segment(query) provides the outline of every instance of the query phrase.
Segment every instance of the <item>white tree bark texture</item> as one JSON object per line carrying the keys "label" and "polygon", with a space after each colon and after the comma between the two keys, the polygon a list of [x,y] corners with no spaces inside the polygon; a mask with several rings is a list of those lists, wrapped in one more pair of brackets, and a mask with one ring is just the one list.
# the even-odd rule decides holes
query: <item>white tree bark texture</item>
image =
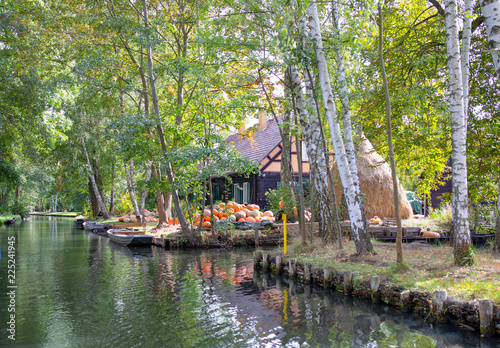
{"label": "white tree bark texture", "polygon": [[495,73],[500,85],[500,0],[479,0],[481,8],[482,14],[484,16],[487,29],[487,34],[489,47],[491,51],[492,56],[495,69]]}
{"label": "white tree bark texture", "polygon": [[452,210],[453,238],[455,263],[460,264],[469,264],[471,255],[470,251],[471,243],[468,219],[468,196],[466,154],[466,137],[463,98],[463,90],[458,33],[458,21],[457,4],[455,0],[445,0],[445,17],[449,80],[450,106],[452,142],[452,183]]}
{"label": "white tree bark texture", "polygon": [[[320,132],[319,121],[315,114],[315,111],[309,114],[306,104],[299,74],[295,66],[291,66],[292,91],[295,97],[295,106],[297,110],[301,124],[304,141],[309,159],[312,177],[312,181],[316,194],[316,198],[318,206],[317,215],[319,223],[319,233],[322,238],[336,238],[333,234],[334,219],[332,213],[329,195],[329,188],[326,174],[327,172],[326,164],[324,160],[324,149]],[[312,90],[308,94],[308,98],[309,106],[314,105],[314,100],[310,97]],[[309,88],[313,87],[309,83]]]}
{"label": "white tree bark texture", "polygon": [[344,146],[332,90],[324,51],[317,12],[316,3],[312,1],[308,6],[309,24],[312,39],[315,45],[315,53],[324,104],[325,110],[329,123],[331,135],[340,176],[343,187],[350,219],[352,236],[355,242],[357,254],[361,254],[370,253],[373,249],[367,231],[366,226],[359,201],[356,200],[355,186]]}

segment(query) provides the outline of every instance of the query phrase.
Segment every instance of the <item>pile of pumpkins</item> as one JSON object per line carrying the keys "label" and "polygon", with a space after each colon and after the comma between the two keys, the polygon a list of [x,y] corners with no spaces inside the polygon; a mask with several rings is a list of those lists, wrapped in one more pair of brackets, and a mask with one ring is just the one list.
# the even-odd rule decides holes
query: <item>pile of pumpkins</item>
{"label": "pile of pumpkins", "polygon": [[[129,212],[129,213],[119,217],[118,220],[120,222],[137,222],[137,219],[134,212],[133,211]],[[144,213],[146,222],[157,222],[159,221],[157,213],[153,212],[149,212],[149,211],[145,209]]]}
{"label": "pile of pumpkins", "polygon": [[[232,201],[228,201],[227,203],[221,203],[217,205],[214,205],[213,212],[213,221],[224,220],[242,222],[260,222],[265,219],[269,220],[271,222],[275,222],[275,218],[273,212],[269,211],[261,212],[259,206],[255,204],[251,204],[245,205],[236,203]],[[203,216],[199,213],[196,214],[192,224],[196,227],[202,222],[202,227],[210,228],[212,225],[212,211],[209,209],[204,209]]]}

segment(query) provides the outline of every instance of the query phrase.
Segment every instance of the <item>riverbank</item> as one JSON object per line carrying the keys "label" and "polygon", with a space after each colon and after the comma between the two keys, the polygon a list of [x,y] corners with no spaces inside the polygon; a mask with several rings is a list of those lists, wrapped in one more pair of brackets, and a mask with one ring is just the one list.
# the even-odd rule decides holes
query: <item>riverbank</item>
{"label": "riverbank", "polygon": [[18,221],[22,220],[21,216],[19,215],[3,214],[5,215],[0,215],[0,225],[3,225],[5,221],[13,220],[14,219]]}
{"label": "riverbank", "polygon": [[[403,245],[405,262],[402,266],[396,263],[396,255],[395,244],[372,241],[375,250],[375,254],[358,257],[355,254],[354,242],[346,240],[342,251],[335,245],[323,245],[319,240],[303,248],[298,240],[289,246],[287,255],[282,254],[283,249],[276,249],[258,261],[260,267],[268,267],[276,272],[282,271],[290,275],[291,263],[297,264],[296,271],[292,271],[292,276],[298,276],[305,281],[313,281],[343,292],[351,293],[355,296],[372,298],[373,279],[379,279],[378,288],[383,289],[383,294],[378,294],[379,300],[417,313],[430,320],[439,321],[448,321],[467,329],[480,330],[480,303],[491,301],[495,329],[490,329],[500,336],[500,281],[498,277],[500,273],[500,254],[491,252],[488,248],[475,249],[476,263],[473,267],[460,267],[453,265],[453,249],[447,245],[432,245],[425,243],[409,243]],[[442,307],[436,309],[436,293],[442,294],[446,295],[441,303]],[[276,255],[282,259],[282,267],[276,266]]]}

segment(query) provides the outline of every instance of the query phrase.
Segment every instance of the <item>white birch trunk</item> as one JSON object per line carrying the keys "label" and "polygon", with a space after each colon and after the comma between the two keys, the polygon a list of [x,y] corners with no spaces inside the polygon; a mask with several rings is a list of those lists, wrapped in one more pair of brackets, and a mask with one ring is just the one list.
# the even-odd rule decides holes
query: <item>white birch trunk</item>
{"label": "white birch trunk", "polygon": [[137,199],[135,191],[135,179],[134,181],[133,159],[130,159],[130,166],[126,161],[124,164],[125,171],[127,184],[130,198],[134,211],[134,215],[136,216],[140,216],[140,211],[137,203]]}
{"label": "white birch trunk", "polygon": [[82,149],[86,162],[87,168],[89,172],[89,177],[91,182],[91,186],[93,190],[95,196],[98,202],[99,206],[100,209],[103,214],[103,216],[106,220],[110,218],[110,216],[105,203],[99,192],[93,172],[91,164],[88,155],[83,137],[81,139]]}
{"label": "white birch trunk", "polygon": [[331,135],[340,176],[344,191],[351,224],[352,235],[354,239],[357,253],[361,254],[370,253],[373,249],[365,227],[366,226],[359,201],[356,200],[356,195],[355,186],[344,146],[338,118],[336,112],[336,108],[331,87],[325,54],[323,50],[322,38],[320,32],[319,21],[315,2],[311,2],[308,8],[309,20],[309,25],[311,32],[311,36],[315,44],[315,53],[326,114],[329,122]]}
{"label": "white birch trunk", "polygon": [[499,177],[498,185],[498,189],[497,206],[497,210],[496,223],[495,230],[496,232],[495,239],[493,247],[495,251],[500,251],[500,179]]}
{"label": "white birch trunk", "polygon": [[368,229],[361,189],[358,172],[355,147],[353,137],[350,112],[349,101],[345,68],[344,64],[343,55],[340,44],[340,37],[338,19],[338,15],[336,9],[339,6],[338,1],[333,1],[332,4],[333,39],[334,45],[334,56],[337,63],[337,70],[339,81],[339,94],[341,102],[342,122],[347,156],[350,170],[352,174],[356,197],[356,199],[359,203],[361,208],[362,214],[366,219],[363,219],[364,225],[364,230]]}
{"label": "white birch trunk", "polygon": [[468,219],[468,194],[467,177],[466,154],[466,137],[463,98],[463,91],[458,34],[458,20],[457,5],[455,0],[445,0],[446,43],[447,45],[450,103],[452,146],[452,176],[453,180],[452,197],[452,220],[453,228],[454,260],[457,265],[472,265],[474,261],[471,249],[471,243]]}
{"label": "white birch trunk", "polygon": [[462,35],[462,42],[460,50],[461,52],[461,66],[462,72],[463,98],[464,108],[465,126],[467,130],[468,102],[469,104],[469,76],[470,58],[469,60],[470,52],[470,46],[472,26],[472,17],[474,4],[474,0],[465,0],[465,4],[464,19]]}
{"label": "white birch trunk", "polygon": [[495,74],[498,80],[499,85],[500,83],[500,0],[479,0],[480,2],[482,14],[485,17],[485,21],[487,29],[487,34],[489,47],[491,51],[492,56],[495,70]]}
{"label": "white birch trunk", "polygon": [[[295,66],[291,65],[292,92],[295,97],[295,105],[300,119],[304,141],[309,159],[312,177],[312,183],[315,189],[318,208],[319,233],[324,239],[329,238],[335,238],[332,229],[334,223],[329,198],[329,188],[326,174],[327,170],[323,155],[325,151],[323,147],[318,118],[308,112],[302,89],[300,77]],[[308,100],[308,105],[314,105],[314,101],[312,95],[312,90],[311,81],[307,81],[306,84]]]}

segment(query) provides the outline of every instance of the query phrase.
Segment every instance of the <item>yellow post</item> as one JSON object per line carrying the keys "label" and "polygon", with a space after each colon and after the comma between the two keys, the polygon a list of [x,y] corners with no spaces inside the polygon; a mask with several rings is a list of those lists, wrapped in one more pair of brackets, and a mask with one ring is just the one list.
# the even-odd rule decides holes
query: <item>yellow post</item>
{"label": "yellow post", "polygon": [[282,214],[283,223],[284,239],[284,253],[286,256],[287,252],[287,238],[286,221],[286,214]]}

